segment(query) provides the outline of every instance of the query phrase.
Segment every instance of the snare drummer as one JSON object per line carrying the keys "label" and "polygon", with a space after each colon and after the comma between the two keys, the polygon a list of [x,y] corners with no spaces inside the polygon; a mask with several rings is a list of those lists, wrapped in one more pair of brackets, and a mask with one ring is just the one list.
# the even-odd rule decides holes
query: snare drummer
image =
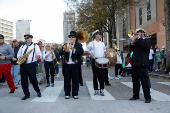
{"label": "snare drummer", "polygon": [[[104,87],[105,73],[105,69],[102,69],[95,66],[95,59],[99,58],[103,58],[103,57],[107,56],[107,53],[105,49],[105,45],[104,43],[100,41],[101,37],[101,32],[100,34],[99,30],[97,30],[92,33],[92,34],[94,37],[94,41],[90,42],[87,46],[85,53],[91,57],[92,59],[92,63],[93,79],[93,86],[95,91],[95,95],[98,95],[99,93],[98,85],[98,81],[99,81],[100,85],[100,95],[103,96],[104,96]],[[98,80],[97,79],[98,77]]]}

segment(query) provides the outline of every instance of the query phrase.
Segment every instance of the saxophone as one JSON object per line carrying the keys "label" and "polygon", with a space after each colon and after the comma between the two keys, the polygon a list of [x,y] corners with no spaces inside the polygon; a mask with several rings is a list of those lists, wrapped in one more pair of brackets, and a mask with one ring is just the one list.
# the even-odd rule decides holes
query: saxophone
{"label": "saxophone", "polygon": [[30,50],[22,56],[21,60],[19,60],[16,62],[19,66],[20,65],[23,63],[28,61],[28,55],[34,50],[35,46],[34,44],[34,48]]}

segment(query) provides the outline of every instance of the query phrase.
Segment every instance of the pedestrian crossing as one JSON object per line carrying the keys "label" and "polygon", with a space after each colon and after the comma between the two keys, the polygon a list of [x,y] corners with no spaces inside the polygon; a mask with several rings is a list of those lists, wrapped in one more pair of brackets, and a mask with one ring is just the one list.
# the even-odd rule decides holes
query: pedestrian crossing
{"label": "pedestrian crossing", "polygon": [[[64,85],[64,81],[55,81],[55,86],[53,87],[48,87],[42,91],[42,96],[41,98],[37,97],[32,100],[31,102],[56,102],[58,98],[61,93],[62,92],[64,94],[62,91],[63,91]],[[88,99],[96,101],[99,100],[118,100],[113,96],[115,95],[108,93],[110,92],[105,89],[104,91],[105,95],[106,96],[94,95],[93,82],[94,81],[86,81],[86,85],[82,87],[87,87],[87,91],[89,95],[86,95],[91,97],[89,98]],[[154,89],[152,89],[151,94],[152,99],[156,101],[170,101],[170,95],[164,93],[156,90]],[[126,87],[132,88],[132,82],[119,82]],[[170,86],[170,82],[156,82],[161,85],[165,85]],[[143,92],[144,91],[140,90],[140,93],[143,94]],[[64,96],[65,95],[63,95],[63,99],[65,99]],[[81,95],[79,95],[79,96],[81,100]],[[111,87],[113,86],[108,86]],[[81,87],[80,88],[81,90]]]}
{"label": "pedestrian crossing", "polygon": [[[153,89],[150,90],[152,90],[151,94],[151,98],[157,101],[170,101],[170,96],[168,95]],[[120,82],[123,84],[131,88],[133,88],[132,82]],[[143,91],[139,90],[141,91],[139,92],[143,94]]]}

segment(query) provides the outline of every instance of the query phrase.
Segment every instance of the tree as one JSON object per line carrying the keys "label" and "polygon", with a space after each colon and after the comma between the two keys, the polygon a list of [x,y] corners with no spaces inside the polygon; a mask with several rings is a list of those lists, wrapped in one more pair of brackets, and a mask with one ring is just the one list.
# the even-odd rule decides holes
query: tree
{"label": "tree", "polygon": [[71,8],[72,9],[76,11],[77,15],[77,24],[78,28],[84,29],[90,33],[95,30],[98,29],[103,32],[108,32],[109,36],[109,46],[112,47],[112,39],[115,38],[116,38],[116,24],[115,26],[116,20],[116,14],[120,15],[124,14],[124,9],[129,5],[133,5],[138,4],[142,1],[145,1],[143,0],[136,0],[138,1],[130,0],[65,0],[65,2],[67,2]]}
{"label": "tree", "polygon": [[167,73],[170,72],[170,51],[169,53],[170,47],[170,0],[166,0],[164,1],[164,5],[165,19],[165,23],[166,37],[166,52],[167,56],[166,54],[166,61],[167,59],[166,64],[166,71]]}

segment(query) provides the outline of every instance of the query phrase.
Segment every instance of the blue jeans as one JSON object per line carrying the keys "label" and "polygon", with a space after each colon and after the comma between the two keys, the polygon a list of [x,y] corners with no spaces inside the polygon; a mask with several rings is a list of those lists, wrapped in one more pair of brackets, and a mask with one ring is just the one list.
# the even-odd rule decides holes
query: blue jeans
{"label": "blue jeans", "polygon": [[56,67],[55,68],[55,69],[57,73],[57,69],[59,74],[59,64],[54,66]]}
{"label": "blue jeans", "polygon": [[15,87],[18,87],[19,78],[18,73],[19,73],[20,65],[12,65],[11,68],[11,74],[14,80]]}
{"label": "blue jeans", "polygon": [[38,62],[36,62],[36,74],[38,70]]}

